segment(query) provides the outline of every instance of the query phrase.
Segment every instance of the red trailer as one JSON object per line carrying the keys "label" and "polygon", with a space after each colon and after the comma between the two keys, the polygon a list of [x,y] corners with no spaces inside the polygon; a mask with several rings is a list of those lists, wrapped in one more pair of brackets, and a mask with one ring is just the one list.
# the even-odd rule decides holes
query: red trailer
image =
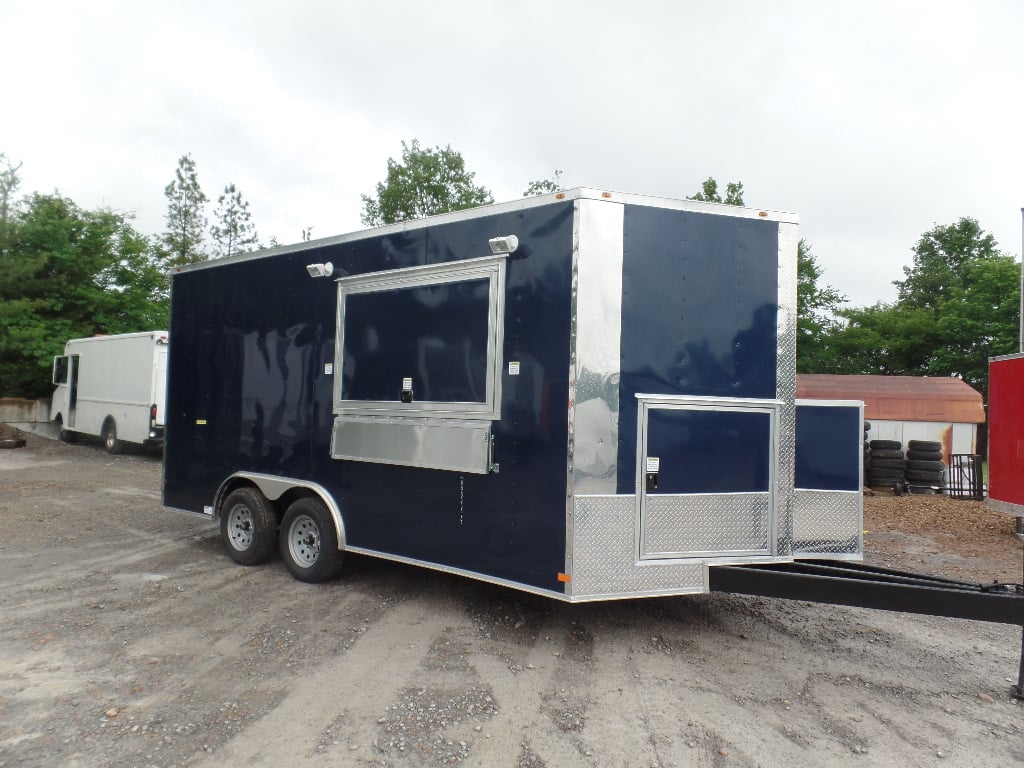
{"label": "red trailer", "polygon": [[1024,515],[1024,353],[990,359],[988,422],[989,426],[989,473],[988,506],[997,511],[1018,517],[1017,532],[1021,534],[1021,519]]}

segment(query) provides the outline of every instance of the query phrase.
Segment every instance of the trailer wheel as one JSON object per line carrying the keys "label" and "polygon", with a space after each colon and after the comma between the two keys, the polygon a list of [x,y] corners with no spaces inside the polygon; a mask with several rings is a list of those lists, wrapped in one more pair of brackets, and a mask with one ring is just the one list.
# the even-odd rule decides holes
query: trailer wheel
{"label": "trailer wheel", "polygon": [[273,554],[276,542],[277,520],[273,507],[263,494],[254,488],[242,487],[229,494],[221,507],[220,520],[221,537],[229,556],[237,563],[244,565],[258,565],[266,562]]}
{"label": "trailer wheel", "polygon": [[342,553],[338,548],[337,534],[333,522],[324,504],[318,499],[311,497],[303,497],[295,501],[289,506],[282,523],[280,535],[280,551],[287,568],[294,578],[307,583],[317,583],[329,580],[338,574],[342,561]]}
{"label": "trailer wheel", "polygon": [[123,453],[124,447],[124,442],[118,439],[116,423],[113,418],[108,418],[104,425],[103,436],[105,446],[108,453],[115,455]]}
{"label": "trailer wheel", "polygon": [[62,414],[58,414],[53,420],[58,432],[58,438],[61,442],[70,443],[75,442],[76,433],[73,431],[65,429],[63,426]]}

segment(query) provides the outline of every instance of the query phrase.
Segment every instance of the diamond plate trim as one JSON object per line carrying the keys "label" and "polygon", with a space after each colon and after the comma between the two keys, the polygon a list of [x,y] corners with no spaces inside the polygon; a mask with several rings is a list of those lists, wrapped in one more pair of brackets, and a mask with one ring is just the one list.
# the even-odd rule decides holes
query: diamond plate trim
{"label": "diamond plate trim", "polygon": [[805,490],[797,489],[794,494],[793,554],[803,557],[813,555],[850,555],[861,556],[863,552],[863,500],[860,492]]}
{"label": "diamond plate trim", "polygon": [[758,494],[689,494],[685,495],[651,494],[646,496],[643,530],[643,557],[676,557],[698,553],[758,552],[769,553],[769,525],[770,499],[768,493]]}
{"label": "diamond plate trim", "polygon": [[652,563],[638,564],[634,550],[635,498],[631,495],[611,496],[576,496],[575,501],[575,530],[572,580],[569,584],[573,599],[661,594],[666,595],[699,593],[706,592],[705,565],[701,560],[691,563]]}
{"label": "diamond plate trim", "polygon": [[777,398],[786,404],[779,409],[776,502],[776,555],[787,556],[793,553],[794,523],[794,498],[796,414],[795,410],[796,378],[797,292],[799,227],[796,223],[779,223],[778,228],[779,264],[777,350]]}

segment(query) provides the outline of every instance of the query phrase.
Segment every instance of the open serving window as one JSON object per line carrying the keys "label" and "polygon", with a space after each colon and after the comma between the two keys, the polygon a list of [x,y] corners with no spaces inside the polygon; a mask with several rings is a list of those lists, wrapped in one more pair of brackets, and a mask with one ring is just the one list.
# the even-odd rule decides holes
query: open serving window
{"label": "open serving window", "polygon": [[337,336],[332,457],[337,458],[484,473],[492,471],[490,422],[500,418],[505,255],[444,264],[398,269],[338,279]]}

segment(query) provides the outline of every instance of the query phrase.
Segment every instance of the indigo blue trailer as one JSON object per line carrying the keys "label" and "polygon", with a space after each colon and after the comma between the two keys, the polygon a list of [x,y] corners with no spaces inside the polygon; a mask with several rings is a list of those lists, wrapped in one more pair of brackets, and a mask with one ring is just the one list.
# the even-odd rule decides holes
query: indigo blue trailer
{"label": "indigo blue trailer", "polygon": [[173,274],[164,504],[217,518],[228,554],[240,564],[263,563],[278,549],[292,574],[307,582],[334,577],[345,551],[366,554],[448,571],[570,601],[706,592],[713,564],[785,563],[804,558],[861,559],[862,409],[860,402],[795,402],[798,220],[793,215],[722,205],[578,189],[184,267]]}

